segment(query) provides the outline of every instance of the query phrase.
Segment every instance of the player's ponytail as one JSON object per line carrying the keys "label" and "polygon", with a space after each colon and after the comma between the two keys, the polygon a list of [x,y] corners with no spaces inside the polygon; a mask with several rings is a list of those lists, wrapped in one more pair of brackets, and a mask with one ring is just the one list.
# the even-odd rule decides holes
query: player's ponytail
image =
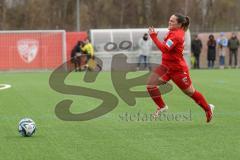
{"label": "player's ponytail", "polygon": [[183,23],[183,27],[185,31],[187,30],[190,24],[190,19],[187,15],[185,18],[185,22]]}
{"label": "player's ponytail", "polygon": [[174,14],[177,18],[178,23],[180,23],[182,28],[183,28],[184,31],[187,31],[190,24],[190,18],[187,16],[185,16],[181,14],[177,13],[178,14]]}

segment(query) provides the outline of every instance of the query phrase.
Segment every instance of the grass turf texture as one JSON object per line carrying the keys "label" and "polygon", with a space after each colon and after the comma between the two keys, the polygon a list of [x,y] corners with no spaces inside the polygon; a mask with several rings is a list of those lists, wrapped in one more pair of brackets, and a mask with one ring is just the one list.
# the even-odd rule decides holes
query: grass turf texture
{"label": "grass turf texture", "polygon": [[[63,99],[70,99],[75,100],[70,110],[75,113],[88,111],[94,108],[102,101],[86,97],[60,94],[52,90],[49,86],[48,81],[51,72],[39,73],[1,73],[0,82],[3,84],[11,84],[12,88],[5,90],[0,90],[0,159],[9,160],[30,160],[34,159],[39,160],[43,159],[54,160],[100,160],[116,160],[133,159],[144,160],[149,159],[153,160],[162,159],[174,160],[199,159],[213,160],[230,159],[239,159],[240,155],[239,151],[240,145],[240,130],[239,126],[240,122],[240,112],[239,108],[240,100],[240,70],[227,70],[192,70],[191,75],[193,83],[198,90],[204,94],[208,101],[216,106],[215,115],[210,125],[206,123],[204,112],[191,99],[186,96],[174,85],[174,90],[163,97],[169,108],[169,113],[175,114],[184,112],[188,114],[191,109],[191,120],[185,121],[161,120],[163,121],[150,121],[122,120],[121,115],[128,113],[151,113],[155,110],[155,106],[150,98],[137,98],[137,104],[133,107],[128,106],[125,102],[121,100],[115,91],[112,85],[109,72],[101,72],[95,84],[81,83],[84,73],[72,73],[66,80],[68,84],[77,85],[82,85],[93,88],[110,92],[119,98],[119,102],[118,107],[111,112],[99,118],[93,120],[82,122],[66,122],[57,118],[54,112],[55,105]],[[17,129],[18,121],[24,117],[30,117],[37,123],[37,132],[33,137],[27,138],[19,136]],[[137,72],[129,74],[132,77],[136,77],[144,72]],[[145,87],[139,87],[139,89],[145,89]]]}

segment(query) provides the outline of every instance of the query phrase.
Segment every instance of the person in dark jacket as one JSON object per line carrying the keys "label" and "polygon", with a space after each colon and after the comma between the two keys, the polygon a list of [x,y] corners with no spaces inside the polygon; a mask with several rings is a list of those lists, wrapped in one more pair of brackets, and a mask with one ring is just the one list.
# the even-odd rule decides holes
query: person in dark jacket
{"label": "person in dark jacket", "polygon": [[232,65],[232,58],[234,55],[234,64],[236,68],[237,66],[238,58],[237,58],[239,43],[239,41],[235,33],[232,33],[232,37],[229,39],[228,43],[228,47],[230,52],[229,59],[229,67],[233,66]]}
{"label": "person in dark jacket", "polygon": [[207,52],[208,68],[214,68],[214,63],[216,56],[216,41],[213,35],[211,35],[213,34],[209,35],[209,39],[207,43],[208,48]]}
{"label": "person in dark jacket", "polygon": [[195,69],[199,69],[200,67],[200,55],[202,47],[202,43],[200,39],[199,40],[198,35],[195,35],[195,36],[191,43],[191,50],[194,56],[195,60],[194,67]]}
{"label": "person in dark jacket", "polygon": [[81,55],[82,53],[81,46],[83,43],[82,41],[78,41],[76,45],[74,47],[71,52],[71,62],[74,64],[75,72],[80,71],[81,71]]}

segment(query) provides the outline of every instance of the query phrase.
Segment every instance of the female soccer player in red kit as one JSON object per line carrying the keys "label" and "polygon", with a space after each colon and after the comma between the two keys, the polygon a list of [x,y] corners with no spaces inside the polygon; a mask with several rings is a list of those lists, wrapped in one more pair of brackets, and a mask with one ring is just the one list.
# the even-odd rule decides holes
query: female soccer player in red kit
{"label": "female soccer player in red kit", "polygon": [[162,112],[168,109],[163,100],[160,92],[157,86],[165,83],[170,80],[172,80],[184,93],[190,97],[205,111],[206,115],[207,122],[210,122],[212,118],[214,106],[212,104],[208,104],[203,95],[194,88],[191,81],[188,68],[185,61],[183,57],[184,41],[184,35],[189,26],[190,22],[189,18],[181,14],[175,14],[170,17],[169,21],[169,25],[168,27],[169,31],[163,42],[159,41],[157,37],[157,33],[155,31],[153,27],[149,27],[149,32],[150,36],[157,47],[161,50],[162,54],[162,62],[151,74],[148,80],[147,85],[147,89],[150,95],[153,100],[157,105],[157,110],[153,116],[157,118],[161,111]]}

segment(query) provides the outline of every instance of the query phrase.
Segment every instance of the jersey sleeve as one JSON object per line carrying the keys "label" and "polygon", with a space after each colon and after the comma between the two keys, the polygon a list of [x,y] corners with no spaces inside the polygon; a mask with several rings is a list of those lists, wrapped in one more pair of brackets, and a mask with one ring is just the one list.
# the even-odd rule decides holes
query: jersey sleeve
{"label": "jersey sleeve", "polygon": [[177,37],[178,36],[176,36],[172,33],[170,33],[166,41],[162,42],[157,38],[157,33],[154,33],[150,34],[150,36],[151,37],[153,41],[159,49],[163,52],[168,52],[172,50],[177,43],[178,42]]}

